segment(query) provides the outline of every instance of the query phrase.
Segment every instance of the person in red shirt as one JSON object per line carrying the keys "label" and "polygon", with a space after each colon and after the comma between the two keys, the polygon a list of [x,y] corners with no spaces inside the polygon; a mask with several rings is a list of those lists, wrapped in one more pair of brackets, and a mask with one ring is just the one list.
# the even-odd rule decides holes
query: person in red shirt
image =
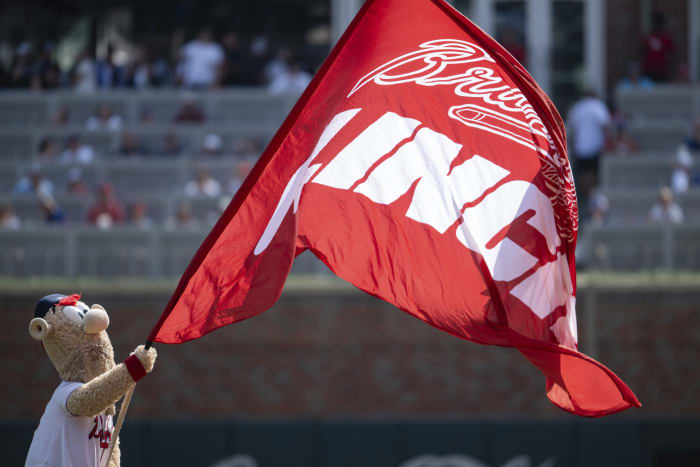
{"label": "person in red shirt", "polygon": [[123,205],[116,197],[113,186],[108,183],[104,183],[98,187],[98,198],[90,208],[87,217],[89,223],[100,228],[106,229],[110,228],[113,224],[117,224],[123,222],[125,217],[125,211]]}
{"label": "person in red shirt", "polygon": [[662,82],[669,81],[672,77],[672,59],[675,49],[674,42],[666,31],[666,20],[664,15],[659,12],[654,12],[652,20],[652,31],[645,37],[643,45],[643,66],[645,74],[655,81]]}

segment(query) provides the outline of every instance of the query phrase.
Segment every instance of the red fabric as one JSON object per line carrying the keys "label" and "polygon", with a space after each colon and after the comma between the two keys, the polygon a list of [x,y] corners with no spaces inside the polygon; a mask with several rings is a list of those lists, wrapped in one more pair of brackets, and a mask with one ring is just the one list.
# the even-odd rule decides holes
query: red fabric
{"label": "red fabric", "polygon": [[62,298],[57,304],[57,306],[73,306],[77,304],[77,303],[80,299],[81,295],[79,294],[72,294],[72,295]]}
{"label": "red fabric", "polygon": [[580,415],[600,416],[640,404],[624,383],[603,365],[576,351],[575,298],[575,257],[577,206],[567,157],[564,125],[553,104],[519,63],[495,41],[441,0],[368,0],[331,53],[189,265],[148,341],[179,343],[195,339],[222,326],[255,316],[270,307],[278,298],[295,256],[308,249],[341,278],[446,332],[478,343],[516,347],[546,375],[548,398],[560,408]]}
{"label": "red fabric", "polygon": [[124,360],[124,364],[135,382],[137,382],[141,379],[146,376],[146,372],[137,356],[136,355],[132,355]]}

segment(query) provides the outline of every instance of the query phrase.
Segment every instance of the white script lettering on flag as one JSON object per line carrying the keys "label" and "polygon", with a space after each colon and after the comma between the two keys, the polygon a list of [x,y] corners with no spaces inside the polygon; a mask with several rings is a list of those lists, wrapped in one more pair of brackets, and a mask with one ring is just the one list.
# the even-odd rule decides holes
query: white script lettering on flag
{"label": "white script lettering on flag", "polygon": [[530,103],[520,90],[509,85],[493,69],[494,59],[480,47],[472,43],[456,39],[439,39],[422,43],[416,50],[393,59],[376,68],[359,80],[347,96],[350,97],[370,82],[384,86],[412,83],[425,87],[440,86],[453,86],[455,96],[472,99],[484,105],[471,103],[451,106],[447,112],[450,117],[469,127],[486,131],[527,147],[535,151],[544,165],[542,172],[552,192],[551,201],[567,210],[572,224],[557,223],[561,236],[571,242],[577,226],[577,208],[573,181],[566,156],[558,152],[546,127]]}
{"label": "white script lettering on flag", "polygon": [[[336,115],[323,133],[312,154],[291,178],[255,250],[257,255],[266,249],[292,203],[296,212],[303,184],[310,182],[342,190],[349,190],[365,196],[376,203],[389,205],[406,193],[418,181],[406,217],[430,226],[443,235],[456,221],[463,219],[457,230],[457,240],[466,247],[482,255],[494,280],[509,281],[528,273],[527,277],[509,291],[543,320],[558,307],[566,306],[568,312],[550,328],[561,344],[574,348],[576,341],[574,302],[566,257],[556,252],[560,242],[550,201],[534,184],[516,180],[503,183],[484,197],[485,193],[496,186],[508,175],[508,171],[479,155],[475,155],[450,170],[451,164],[463,147],[446,136],[428,128],[419,121],[388,112],[371,124],[346,146],[318,174],[319,165],[309,165],[337,133],[358,113],[359,109],[353,109]],[[522,215],[526,215],[528,224],[545,238],[550,254],[557,259],[546,263],[511,240],[507,236],[489,246],[492,239]],[[569,292],[552,296],[541,294],[544,282],[558,285],[547,289]],[[479,203],[463,210],[464,206],[481,199]]]}

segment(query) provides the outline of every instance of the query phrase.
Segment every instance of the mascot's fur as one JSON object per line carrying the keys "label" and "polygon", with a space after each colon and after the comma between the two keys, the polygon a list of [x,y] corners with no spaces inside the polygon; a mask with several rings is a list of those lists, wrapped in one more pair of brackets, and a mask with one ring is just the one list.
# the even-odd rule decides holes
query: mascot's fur
{"label": "mascot's fur", "polygon": [[[65,403],[65,407],[69,413],[76,417],[88,417],[92,419],[100,414],[115,415],[115,402],[122,398],[138,379],[152,370],[156,357],[155,349],[146,350],[143,346],[137,347],[134,353],[123,363],[116,365],[112,345],[105,330],[110,322],[104,307],[93,305],[89,308],[75,295],[68,297],[55,294],[43,298],[39,303],[30,324],[30,335],[41,342],[61,379],[66,382],[79,382],[84,384],[71,392]],[[115,442],[114,452],[108,466],[118,467],[120,463],[119,442]],[[37,441],[36,433],[32,445]],[[50,460],[61,463],[59,459]]]}

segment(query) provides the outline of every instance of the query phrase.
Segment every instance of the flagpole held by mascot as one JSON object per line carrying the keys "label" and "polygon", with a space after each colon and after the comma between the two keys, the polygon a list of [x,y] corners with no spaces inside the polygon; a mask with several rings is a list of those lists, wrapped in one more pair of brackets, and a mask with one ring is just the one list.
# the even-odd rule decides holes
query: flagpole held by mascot
{"label": "flagpole held by mascot", "polygon": [[103,307],[96,304],[89,307],[81,301],[79,295],[52,294],[44,297],[37,303],[29,328],[30,336],[40,341],[62,380],[48,404],[34,435],[26,461],[26,466],[103,466],[118,467],[120,463],[120,451],[117,441],[111,459],[107,459],[113,428],[112,417],[115,413],[115,402],[122,398],[134,384],[152,370],[157,355],[155,349],[140,346],[121,364],[115,365],[113,347],[105,330],[109,324],[109,316]]}

